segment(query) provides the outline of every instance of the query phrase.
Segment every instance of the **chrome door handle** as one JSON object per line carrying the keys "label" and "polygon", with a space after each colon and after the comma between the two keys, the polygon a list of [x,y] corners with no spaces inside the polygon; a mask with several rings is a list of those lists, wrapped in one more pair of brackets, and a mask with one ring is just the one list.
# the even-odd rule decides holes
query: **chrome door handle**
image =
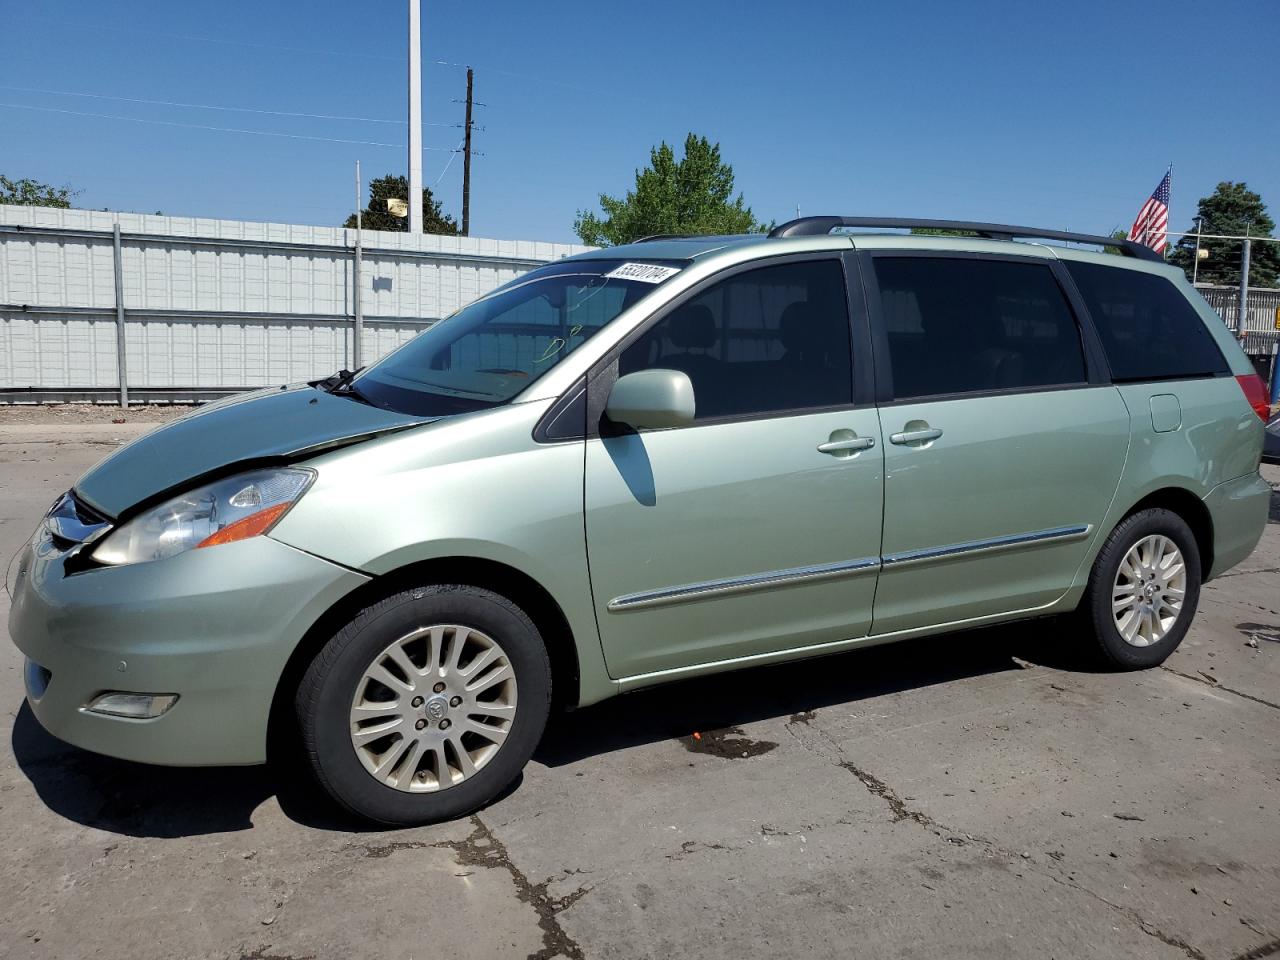
{"label": "chrome door handle", "polygon": [[896,445],[903,445],[926,442],[936,440],[944,434],[940,428],[925,428],[891,434],[890,441]]}
{"label": "chrome door handle", "polygon": [[817,451],[826,454],[835,454],[843,452],[867,450],[874,447],[875,442],[873,437],[855,437],[846,439],[833,440],[822,443],[817,446]]}

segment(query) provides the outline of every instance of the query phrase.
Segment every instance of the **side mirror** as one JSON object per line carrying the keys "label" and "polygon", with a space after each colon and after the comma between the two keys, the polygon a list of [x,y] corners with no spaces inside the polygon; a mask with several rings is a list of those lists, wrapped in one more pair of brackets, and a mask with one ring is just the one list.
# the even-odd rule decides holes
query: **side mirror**
{"label": "side mirror", "polygon": [[695,401],[693,387],[688,375],[683,372],[667,369],[649,369],[621,376],[614,384],[606,404],[605,413],[611,421],[630,426],[636,429],[677,427],[692,423],[695,415]]}

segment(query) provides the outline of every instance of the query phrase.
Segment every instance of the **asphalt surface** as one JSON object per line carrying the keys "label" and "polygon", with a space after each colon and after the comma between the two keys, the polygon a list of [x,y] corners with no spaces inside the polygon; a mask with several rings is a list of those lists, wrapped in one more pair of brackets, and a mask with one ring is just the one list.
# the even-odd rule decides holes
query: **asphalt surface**
{"label": "asphalt surface", "polygon": [[[1133,674],[1096,673],[1070,623],[1031,622],[695,681],[626,697],[558,718],[520,781],[493,805],[461,823],[395,832],[369,831],[320,802],[297,771],[260,768],[175,770],[127,764],[78,751],[45,735],[23,704],[21,658],[3,633],[9,600],[0,592],[0,701],[9,730],[0,765],[0,953],[7,958],[401,958],[820,957],[1251,958],[1280,953],[1280,467],[1263,467],[1276,492],[1264,541],[1245,564],[1205,588],[1195,626],[1165,668]],[[0,423],[0,560],[8,560],[53,500],[80,472],[140,426]]]}

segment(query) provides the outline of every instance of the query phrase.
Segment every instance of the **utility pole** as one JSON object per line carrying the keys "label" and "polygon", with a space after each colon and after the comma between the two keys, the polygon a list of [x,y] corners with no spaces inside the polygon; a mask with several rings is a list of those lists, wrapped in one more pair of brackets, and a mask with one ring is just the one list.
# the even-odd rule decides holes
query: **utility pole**
{"label": "utility pole", "polygon": [[473,68],[467,67],[467,77],[465,118],[465,134],[461,236],[469,236],[470,216],[470,181],[472,142],[473,78]]}
{"label": "utility pole", "polygon": [[409,232],[415,234],[423,233],[422,125],[421,94],[421,49],[420,0],[408,0],[408,52],[409,56],[408,73],[408,125],[409,129],[408,148],[408,204]]}

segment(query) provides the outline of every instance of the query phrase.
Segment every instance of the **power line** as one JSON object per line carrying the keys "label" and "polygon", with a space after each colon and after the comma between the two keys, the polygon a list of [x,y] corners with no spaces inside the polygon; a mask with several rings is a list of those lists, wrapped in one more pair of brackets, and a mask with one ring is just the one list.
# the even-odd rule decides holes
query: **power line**
{"label": "power line", "polygon": [[240,40],[236,40],[154,31],[144,31],[105,24],[85,24],[58,22],[45,24],[50,30],[64,31],[69,28],[96,33],[106,31],[153,38],[199,42],[217,45],[276,50],[305,54],[338,57],[346,59],[355,58],[402,62],[407,58],[401,56],[345,50],[300,47]]}
{"label": "power line", "polygon": [[[58,22],[44,24],[51,30],[65,31],[70,28],[93,33],[107,31],[146,38],[175,40],[267,50],[277,50],[292,53],[343,58],[372,59],[404,64],[408,57],[402,55],[380,54],[355,51],[305,47],[240,40],[225,39],[195,35],[143,30],[104,24],[91,24]],[[486,71],[515,78],[553,85],[573,90],[609,96],[613,98],[641,102],[642,98],[613,92],[606,89],[489,66],[483,63],[474,65]],[[443,60],[428,61],[435,65],[465,69],[467,64]]]}
{"label": "power line", "polygon": [[[0,89],[9,91],[72,97],[88,98],[140,104],[246,113],[264,115],[329,120],[378,123],[404,126],[407,121],[355,116],[319,114],[300,112],[169,101],[108,95],[82,92],[0,85]],[[459,128],[461,124],[424,121],[424,125]]]}
{"label": "power line", "polygon": [[[201,130],[283,138],[309,141],[396,148],[403,149],[406,145],[402,144],[353,139],[337,138],[269,131],[222,127],[181,122],[103,114],[40,106],[5,103],[0,103],[0,108],[20,109],[55,113],[68,115]],[[422,150],[448,152],[453,148],[430,146],[424,146]]]}
{"label": "power line", "polygon": [[[482,64],[471,64],[477,69],[482,69],[488,73],[494,73],[514,78],[552,85],[571,90],[609,96],[612,99],[618,99],[636,102],[643,102],[642,98],[618,93],[595,86],[590,86],[498,68]],[[433,64],[442,66],[468,69],[468,65],[451,61],[437,60]]]}
{"label": "power line", "polygon": [[465,136],[464,139],[459,141],[457,147],[453,149],[452,154],[443,169],[441,173],[433,183],[431,188],[434,189],[441,181],[450,168],[453,162],[462,151],[463,146],[465,142]]}

